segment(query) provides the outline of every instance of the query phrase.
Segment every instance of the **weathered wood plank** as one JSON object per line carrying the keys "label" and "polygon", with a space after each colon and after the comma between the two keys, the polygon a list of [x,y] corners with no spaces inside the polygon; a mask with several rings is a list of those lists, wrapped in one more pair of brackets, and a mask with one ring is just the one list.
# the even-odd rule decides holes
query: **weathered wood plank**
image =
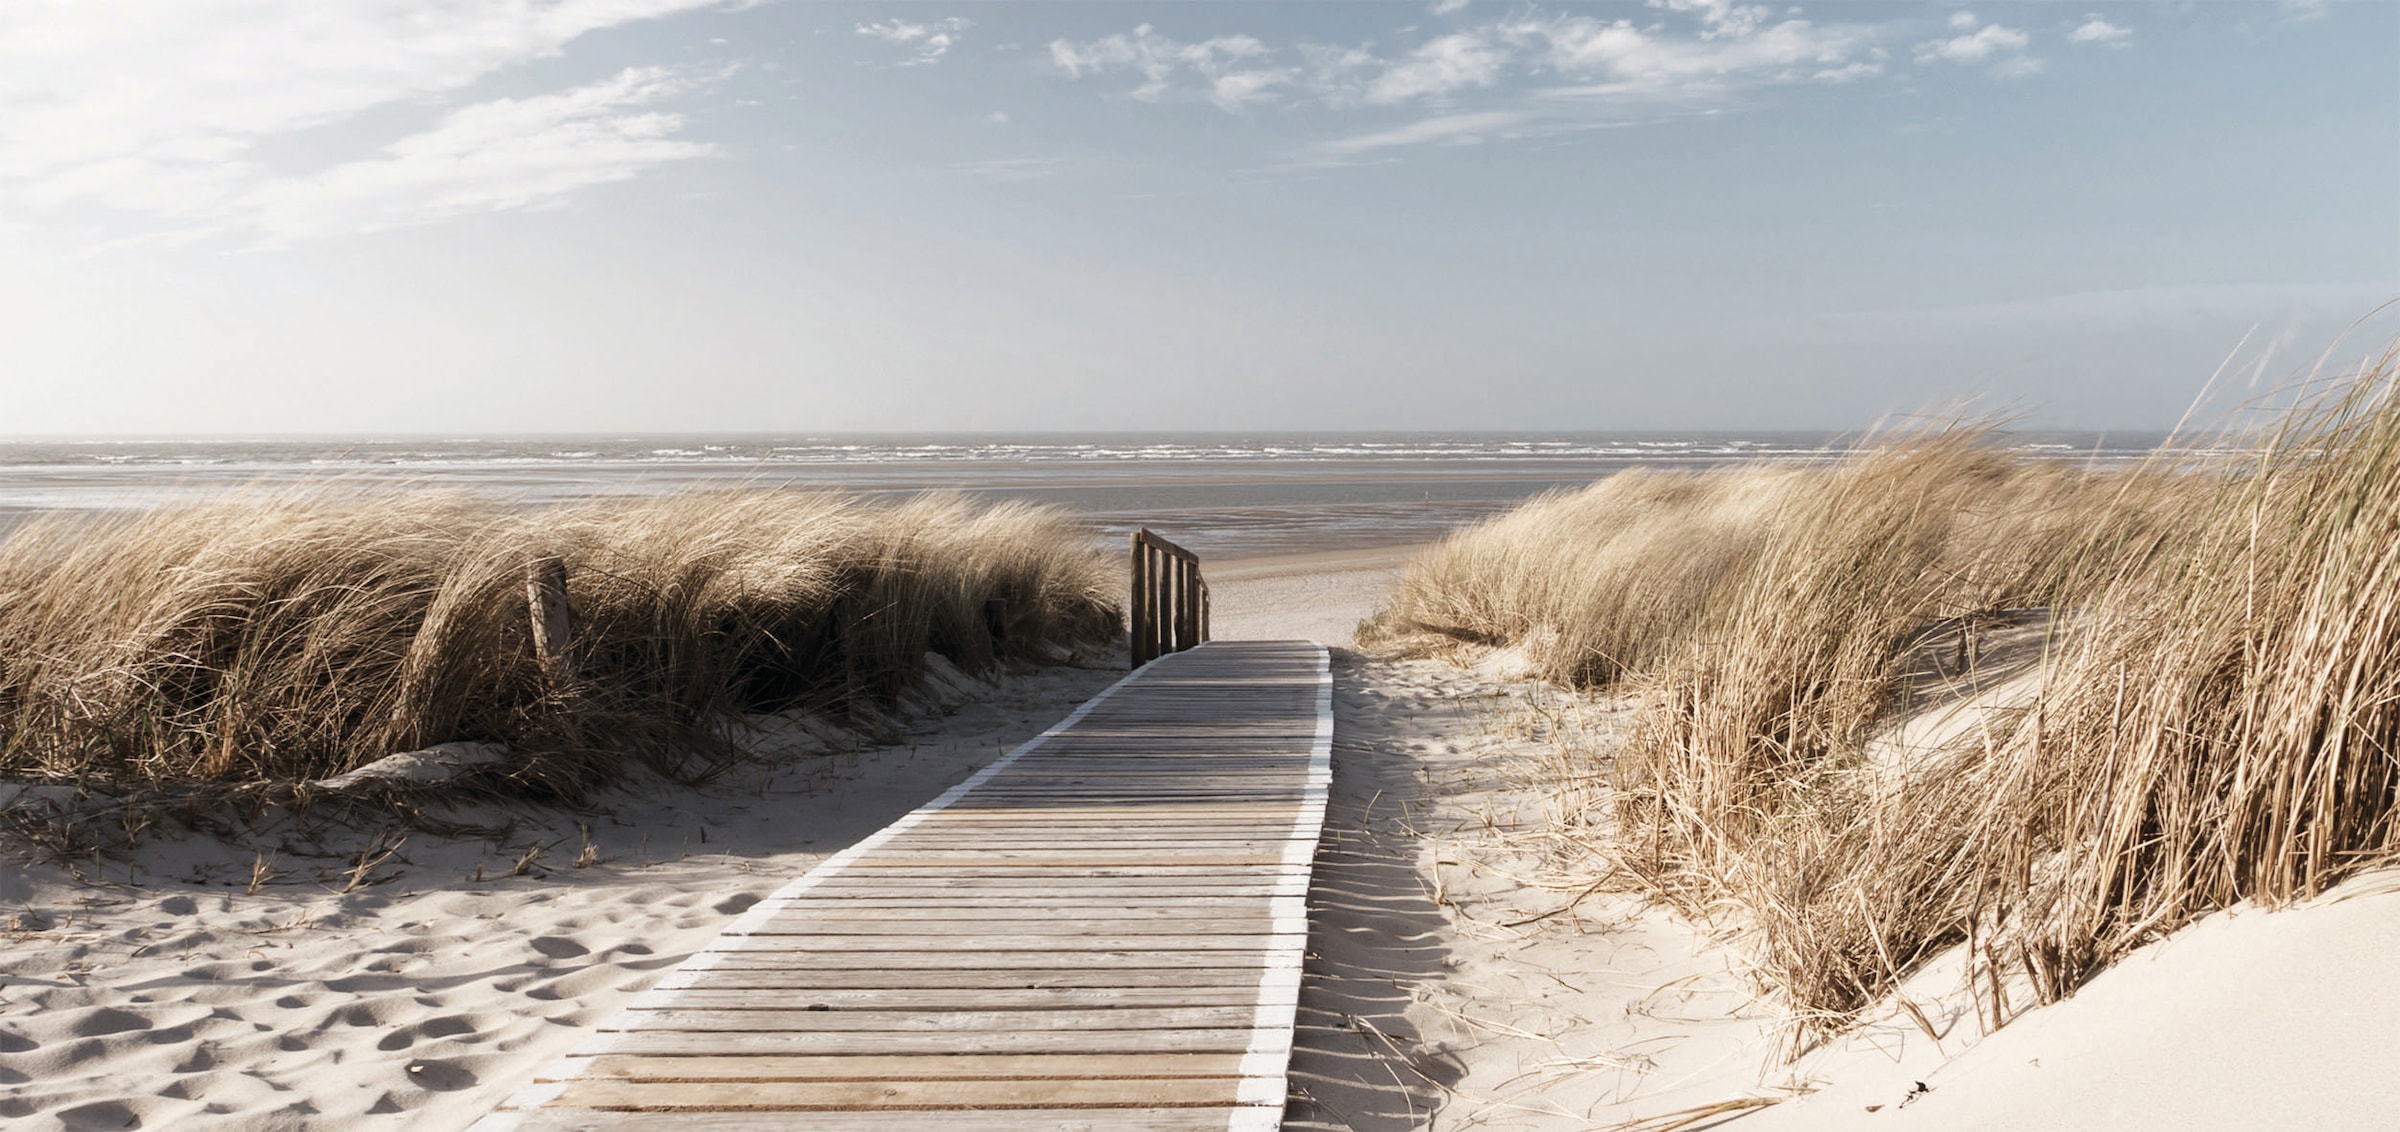
{"label": "weathered wood plank", "polygon": [[805,1112],[876,1110],[1073,1108],[1226,1107],[1236,1103],[1240,1078],[1229,1076],[1213,1078],[790,1082],[711,1081],[705,1084],[598,1080],[572,1082],[554,1103],[560,1106],[628,1111]]}
{"label": "weathered wood plank", "polygon": [[1189,933],[1165,933],[1147,938],[1135,932],[1110,935],[1053,935],[1018,933],[963,937],[922,934],[896,937],[876,935],[741,935],[724,937],[714,950],[724,954],[763,952],[782,953],[843,953],[896,952],[1000,955],[1013,952],[1111,952],[1171,948],[1178,951],[1265,951],[1280,942],[1266,934],[1197,935]]}
{"label": "weathered wood plank", "polygon": [[935,1010],[804,1009],[796,1010],[663,1009],[627,1011],[601,1029],[679,1030],[724,1033],[771,1031],[797,1033],[869,1032],[891,1033],[1007,1031],[1014,1033],[1091,1030],[1154,1031],[1197,1029],[1247,1029],[1253,1021],[1255,1003],[1232,1007],[1166,1007],[1136,1006],[1077,1009]]}
{"label": "weathered wood plank", "polygon": [[1261,914],[1235,918],[1182,918],[1158,921],[1127,917],[1062,914],[1048,919],[989,919],[952,915],[917,915],[905,917],[829,917],[814,915],[783,915],[769,920],[767,924],[739,933],[752,939],[769,940],[792,936],[853,937],[920,937],[937,928],[941,934],[972,936],[978,942],[984,932],[1000,938],[1039,937],[1128,937],[1139,935],[1211,937],[1225,935],[1255,937],[1273,934],[1274,918]]}
{"label": "weathered wood plank", "polygon": [[1198,1052],[1243,1053],[1253,1048],[1253,1031],[1246,1026],[1239,1029],[1033,1031],[817,1032],[802,1031],[716,1032],[640,1029],[599,1036],[609,1039],[605,1054],[654,1056],[757,1054],[958,1054],[1063,1053],[1112,1056],[1124,1053]]}
{"label": "weathered wood plank", "polygon": [[[1254,1008],[1261,995],[1257,980],[1220,985],[1091,988],[1085,987],[923,989],[919,988],[804,988],[680,989],[672,995],[672,1005],[655,1009],[736,1010],[929,1010],[1112,1009],[1123,1007],[1229,1007]],[[645,1009],[639,1001],[630,1010]]]}
{"label": "weathered wood plank", "polygon": [[1055,1054],[1008,1055],[956,1054],[905,1056],[753,1056],[631,1057],[611,1055],[573,1061],[577,1076],[617,1080],[676,1081],[748,1080],[757,1081],[920,1081],[971,1078],[1028,1080],[1132,1078],[1225,1077],[1238,1076],[1241,1054],[1154,1053],[1106,1058]]}
{"label": "weathered wood plank", "polygon": [[1005,992],[1027,989],[1171,988],[1198,991],[1231,988],[1255,995],[1261,982],[1261,969],[1254,963],[1246,966],[1125,968],[1121,967],[1046,969],[1011,968],[997,969],[828,968],[768,969],[725,966],[671,976],[676,986],[704,989],[718,988],[851,990],[903,988],[933,994],[945,988],[992,988]]}
{"label": "weathered wood plank", "polygon": [[710,952],[718,970],[919,970],[1054,971],[1129,969],[1193,970],[1212,967],[1247,971],[1259,969],[1270,953],[1266,948],[1184,949],[1140,947],[1116,951],[1067,951],[1049,948],[981,953],[957,950],[875,951],[806,951],[767,947],[752,949],[724,949]]}
{"label": "weathered wood plank", "polygon": [[[812,1132],[921,1132],[929,1128],[953,1132],[1225,1132],[1235,1109],[1176,1108],[1172,1109],[920,1110],[810,1114],[805,1127]],[[515,1126],[523,1132],[618,1132],[625,1129],[654,1129],[666,1132],[787,1132],[795,1126],[789,1116],[769,1113],[625,1113],[572,1109],[536,1110]]]}

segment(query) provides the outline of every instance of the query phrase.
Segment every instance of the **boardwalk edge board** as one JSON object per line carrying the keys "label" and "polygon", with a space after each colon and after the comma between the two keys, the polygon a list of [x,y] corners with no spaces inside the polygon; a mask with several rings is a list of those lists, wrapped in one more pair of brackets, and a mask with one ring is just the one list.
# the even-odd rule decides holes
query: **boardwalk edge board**
{"label": "boardwalk edge board", "polygon": [[[772,1114],[757,1108],[712,1110],[707,1104],[645,1113],[622,1108],[626,1077],[591,1072],[596,1058],[629,1067],[719,1056],[711,1050],[741,1046],[727,1057],[773,1059],[804,1067],[808,1057],[934,1059],[963,1056],[1107,1057],[1074,1047],[1078,1031],[1040,1028],[1028,1033],[910,1024],[880,1029],[718,1029],[679,1030],[655,1026],[681,1012],[756,1019],[756,1010],[825,1010],[826,1006],[702,1005],[679,996],[741,975],[796,980],[765,984],[803,991],[810,972],[829,972],[828,988],[942,986],[972,988],[972,983],[842,982],[871,972],[952,971],[996,987],[1042,971],[1010,955],[1040,956],[1044,935],[1005,932],[1007,917],[950,916],[938,923],[988,925],[995,930],[971,938],[1006,945],[974,949],[929,933],[927,947],[907,947],[901,934],[858,929],[859,920],[905,916],[912,901],[925,908],[952,896],[1057,906],[1060,916],[1072,916],[1081,902],[1120,909],[1174,907],[1195,894],[1223,890],[1255,908],[1224,916],[1242,928],[1187,936],[1160,931],[1152,948],[1143,935],[1108,931],[1109,916],[1091,916],[1092,935],[1060,934],[1056,951],[1090,958],[1075,982],[1056,987],[1063,998],[1119,984],[1108,972],[1131,971],[1134,985],[1175,987],[1158,979],[1175,970],[1247,971],[1258,980],[1247,1013],[1246,1042],[1236,1030],[1100,1029],[1094,1035],[1156,1033],[1148,1049],[1226,1049],[1235,1062],[1232,1093],[1197,1108],[1138,1110],[1095,1098],[1067,1102],[1099,1126],[1112,1114],[1188,1113],[1169,1122],[1237,1131],[1280,1128],[1308,930],[1306,897],[1330,787],[1333,720],[1330,652],[1315,642],[1225,642],[1159,657],[1104,688],[1060,721],[896,821],[822,861],[733,919],[707,947],[695,953],[474,1124],[471,1132],[514,1132],[573,1126],[598,1117],[609,1127],[665,1126],[715,1111],[722,1116]],[[1114,718],[1100,728],[1091,754],[1050,753],[1061,764],[1081,757],[1107,765],[1086,775],[1043,770],[983,789],[1020,762],[1053,748],[1096,711],[1155,676],[1164,683],[1154,724],[1139,726]],[[1017,823],[1044,827],[1034,842],[1001,842],[981,863],[947,867],[938,842],[917,841],[884,854],[889,864],[860,864],[921,826],[995,833]],[[794,1118],[855,1116],[996,1116],[1019,1109],[1065,1112],[1030,1094],[976,1100],[964,1107],[779,1110]],[[1088,850],[1059,839],[1059,830],[1153,830],[1176,843],[1165,850],[1125,848],[1121,860],[1076,864]],[[1257,720],[1288,719],[1297,727],[1279,727],[1225,718],[1250,704],[1243,691],[1289,697],[1310,685],[1314,721],[1305,714],[1252,717]],[[1157,731],[1174,765],[1192,764],[1179,784],[1173,773],[1123,773],[1127,750],[1142,750],[1143,732]],[[982,1022],[1020,1010],[1030,1017],[1050,1008],[1029,994],[1013,1006],[942,1005],[938,1012]],[[1259,790],[1227,785],[1226,772],[1203,769],[1211,736],[1227,749],[1225,764],[1259,768]],[[917,1008],[865,1006],[851,1021],[878,1026],[874,1015],[902,1016]],[[1205,656],[1211,664],[1190,677],[1159,676],[1159,670]],[[961,1074],[994,1087],[1042,1079],[1014,1074]],[[1305,764],[1276,777],[1263,769],[1278,758],[1291,767],[1305,742]],[[1002,1037],[1025,1038],[988,1053],[971,1045]],[[1192,847],[1174,834],[1226,830]],[[1186,1087],[1187,1099],[1154,1098],[1148,1104],[1197,1104],[1203,1098]],[[1157,1004],[1124,1003],[1115,1010],[1177,1009],[1164,998]],[[1165,827],[1139,820],[1144,812],[1176,814]],[[1247,662],[1267,671],[1247,682],[1235,666]],[[1288,827],[1258,821],[1277,811],[1291,814]],[[1246,842],[1252,850],[1215,859],[1231,842]],[[1197,850],[1201,862],[1184,866],[1176,854]],[[987,804],[978,810],[953,808],[972,798]],[[839,879],[834,895],[810,895]],[[879,910],[848,903],[872,898]],[[649,1076],[642,1080],[673,1082],[681,1078]],[[821,1100],[777,1103],[842,1104]]]}

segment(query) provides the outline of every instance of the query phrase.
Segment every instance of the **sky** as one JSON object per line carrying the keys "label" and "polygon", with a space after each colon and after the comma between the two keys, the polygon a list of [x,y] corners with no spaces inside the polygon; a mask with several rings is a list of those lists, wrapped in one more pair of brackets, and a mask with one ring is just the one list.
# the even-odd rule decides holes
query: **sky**
{"label": "sky", "polygon": [[1642,3],[820,3],[803,0],[13,0],[0,8],[0,434],[1201,429],[1840,429],[1961,402],[2049,427],[2167,427],[2201,395],[2250,397],[2388,341],[2400,284],[2400,3]]}

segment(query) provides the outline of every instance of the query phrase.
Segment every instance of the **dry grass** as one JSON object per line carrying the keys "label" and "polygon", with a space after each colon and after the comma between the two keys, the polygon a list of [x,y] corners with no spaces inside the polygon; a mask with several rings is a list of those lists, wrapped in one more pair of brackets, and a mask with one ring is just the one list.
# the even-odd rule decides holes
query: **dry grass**
{"label": "dry grass", "polygon": [[[1083,529],[1052,510],[934,496],[890,506],[833,496],[752,489],[523,510],[417,490],[362,494],[321,490],[103,518],[54,517],[23,526],[0,542],[0,774],[118,784],[288,782],[330,776],[394,752],[463,740],[503,741],[522,757],[506,785],[530,794],[579,799],[636,759],[669,773],[702,774],[735,756],[744,713],[802,707],[872,716],[914,680],[929,651],[975,672],[1009,659],[1047,660],[1109,641],[1119,618],[1114,583]],[[529,626],[528,565],[544,555],[564,559],[574,631],[564,664],[540,665]]]}
{"label": "dry grass", "polygon": [[[1744,929],[1759,977],[1812,1033],[1837,1028],[1934,953],[1965,944],[1988,1027],[2032,1002],[2058,997],[2125,952],[2216,907],[2301,898],[2395,850],[2400,755],[2400,368],[2390,356],[2336,393],[2292,412],[2272,442],[2242,458],[2169,455],[2140,470],[2103,472],[2003,455],[1972,428],[1899,436],[1831,465],[1620,477],[1579,494],[1548,498],[1454,539],[1413,566],[1379,628],[1387,643],[1432,652],[1453,641],[1520,647],[1544,674],[1585,684],[1614,683],[1640,699],[1625,743],[1560,767],[1562,779],[1613,773],[1613,807],[1582,818],[1607,827],[1607,863],[1690,909],[1723,917]],[[2027,606],[2069,611],[2019,703],[1936,750],[1877,753],[1930,649],[1961,649],[1966,627]]]}

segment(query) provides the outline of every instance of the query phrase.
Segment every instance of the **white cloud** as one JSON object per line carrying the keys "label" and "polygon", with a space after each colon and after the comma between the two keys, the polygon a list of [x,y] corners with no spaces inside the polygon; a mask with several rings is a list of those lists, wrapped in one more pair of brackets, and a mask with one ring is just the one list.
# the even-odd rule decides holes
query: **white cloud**
{"label": "white cloud", "polygon": [[1445,35],[1423,45],[1389,67],[1366,87],[1364,99],[1376,103],[1398,103],[1423,98],[1440,98],[1462,89],[1492,86],[1501,77],[1509,61],[1508,50],[1475,32]]}
{"label": "white cloud", "polygon": [[1314,99],[1335,107],[1436,103],[1521,80],[1576,83],[1542,92],[1598,100],[1620,97],[1647,100],[1677,93],[1714,96],[1739,87],[1810,80],[1849,81],[1880,73],[1882,57],[1869,27],[1816,25],[1799,18],[1775,19],[1772,9],[1722,0],[1649,0],[1656,7],[1697,17],[1698,28],[1677,32],[1658,24],[1526,12],[1483,26],[1443,34],[1398,54],[1380,53],[1371,45],[1345,48],[1303,44],[1286,54],[1250,36],[1227,36],[1187,44],[1159,34],[1149,25],[1088,42],[1056,41],[1051,46],[1053,63],[1071,78],[1123,71],[1142,76],[1132,95],[1153,102],[1183,96],[1208,99],[1230,110],[1268,99]]}
{"label": "white cloud", "polygon": [[935,64],[956,44],[964,31],[973,26],[972,21],[957,16],[924,23],[917,23],[896,18],[883,21],[856,25],[856,34],[910,48],[914,54],[900,65],[905,66]]}
{"label": "white cloud", "polygon": [[1983,26],[1972,33],[1948,39],[1931,40],[1915,46],[1915,58],[1920,64],[1940,61],[1966,63],[1980,62],[2000,53],[2022,51],[2030,44],[2029,36],[2020,30],[1993,24]]}
{"label": "white cloud", "polygon": [[2110,46],[2124,46],[2131,35],[2130,29],[2113,24],[2098,15],[2092,15],[2088,20],[2071,31],[2068,38],[2071,42],[2081,44],[2098,44]]}
{"label": "white cloud", "polygon": [[1734,85],[1793,81],[1849,65],[1868,47],[1872,35],[1864,28],[1838,26],[1820,27],[1797,17],[1767,25],[1754,9],[1733,9],[1723,14],[1704,10],[1702,35],[1688,39],[1620,20],[1606,21],[1590,17],[1525,18],[1506,26],[1507,34],[1537,49],[1536,57],[1550,69],[1570,77],[1603,79],[1626,85],[1628,90],[1657,92],[1676,89],[1721,90]]}
{"label": "white cloud", "polygon": [[1968,31],[1978,28],[1980,21],[1971,11],[1962,10],[1951,15],[1948,22],[1950,27],[1955,30]]}
{"label": "white cloud", "polygon": [[2298,21],[2306,21],[2324,18],[2330,11],[2330,0],[2279,0],[2279,9],[2286,17]]}
{"label": "white cloud", "polygon": [[1428,144],[1466,145],[1478,143],[1490,136],[1501,136],[1529,122],[1529,114],[1513,111],[1492,111],[1443,115],[1424,119],[1391,129],[1370,132],[1328,142],[1318,147],[1320,156],[1336,162],[1347,162],[1383,149]]}
{"label": "white cloud", "polygon": [[1881,75],[1885,67],[1880,59],[1858,61],[1817,71],[1810,78],[1820,82],[1838,84],[1853,82]]}
{"label": "white cloud", "polygon": [[448,113],[434,127],[389,145],[377,157],[346,163],[307,177],[275,181],[259,186],[241,201],[246,223],[272,244],[425,223],[464,214],[554,206],[579,188],[628,179],[662,163],[713,155],[715,147],[671,138],[683,122],[679,115],[635,109],[687,88],[691,80],[663,68],[631,68],[608,80],[554,94],[479,103]]}
{"label": "white cloud", "polygon": [[0,205],[42,210],[86,203],[172,222],[219,222],[272,174],[256,155],[260,143],[348,120],[369,109],[459,91],[510,64],[551,56],[587,32],[716,5],[722,0],[521,0],[503,5],[475,0],[253,0],[239,4],[204,4],[178,0],[127,0],[105,4],[22,0],[0,6]]}
{"label": "white cloud", "polygon": [[1456,13],[1465,9],[1470,4],[1471,0],[1437,0],[1430,8],[1431,13],[1437,15],[1447,15]]}
{"label": "white cloud", "polygon": [[1234,110],[1269,97],[1296,76],[1289,68],[1251,66],[1251,61],[1274,53],[1259,40],[1242,34],[1186,43],[1159,34],[1146,23],[1129,33],[1118,33],[1085,43],[1057,40],[1050,45],[1053,64],[1073,79],[1125,70],[1140,75],[1144,81],[1131,92],[1138,99],[1155,102],[1189,91],[1226,109]]}

